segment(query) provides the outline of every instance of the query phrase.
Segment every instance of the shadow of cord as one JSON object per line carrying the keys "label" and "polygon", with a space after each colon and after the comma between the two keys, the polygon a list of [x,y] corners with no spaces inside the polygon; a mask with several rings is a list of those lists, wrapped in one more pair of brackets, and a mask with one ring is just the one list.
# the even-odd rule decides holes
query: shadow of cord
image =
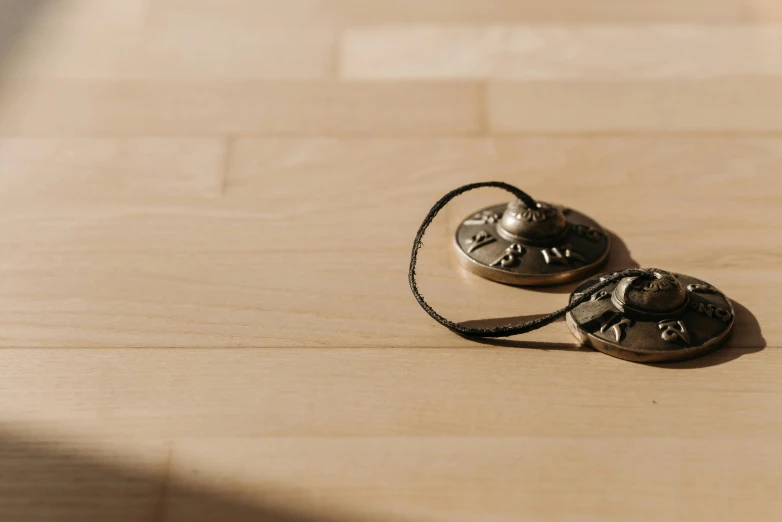
{"label": "shadow of cord", "polygon": [[[755,316],[746,307],[731,299],[735,313],[735,319],[734,330],[725,345],[704,356],[684,361],[672,363],[637,363],[665,369],[683,369],[702,368],[714,366],[735,360],[743,355],[759,352],[766,347],[766,342],[762,334],[761,327]],[[589,347],[576,344],[536,342],[511,339],[466,337],[465,338],[476,343],[502,347],[550,350],[599,352]],[[516,324],[537,318],[544,314],[538,315],[522,316],[466,321],[462,323],[466,326],[477,327],[492,327],[508,324]],[[561,323],[565,319],[559,319],[552,324]]]}

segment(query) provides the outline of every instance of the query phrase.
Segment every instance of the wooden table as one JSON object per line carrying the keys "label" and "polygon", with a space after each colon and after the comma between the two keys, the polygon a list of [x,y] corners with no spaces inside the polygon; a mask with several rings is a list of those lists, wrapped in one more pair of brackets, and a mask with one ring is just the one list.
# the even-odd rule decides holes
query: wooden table
{"label": "wooden table", "polygon": [[[782,320],[782,4],[777,0],[546,0],[0,0],[0,521],[190,522],[251,520],[296,521],[777,521],[782,514]],[[654,266],[706,279],[736,301],[737,325],[728,347],[701,360],[666,366],[636,365],[577,347],[564,322],[503,342],[487,344],[461,339],[427,318],[410,294],[405,274],[415,229],[435,199],[461,183],[492,179],[509,180],[541,199],[580,208],[611,230],[617,243],[608,267]],[[421,252],[420,285],[430,302],[447,317],[462,321],[525,316],[560,308],[575,285],[533,290],[491,283],[461,271],[449,245],[456,224],[475,207],[508,199],[505,193],[489,189],[456,199],[434,223]]]}

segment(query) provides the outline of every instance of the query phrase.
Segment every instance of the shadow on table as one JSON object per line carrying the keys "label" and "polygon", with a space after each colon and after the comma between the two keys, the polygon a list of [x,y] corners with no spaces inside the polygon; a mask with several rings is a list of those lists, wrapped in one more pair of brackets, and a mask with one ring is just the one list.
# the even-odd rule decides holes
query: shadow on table
{"label": "shadow on table", "polygon": [[[755,316],[746,307],[735,301],[731,300],[735,313],[735,322],[733,331],[725,346],[703,357],[675,363],[657,364],[650,364],[650,366],[668,369],[688,369],[714,366],[735,360],[743,355],[759,352],[766,347],[766,342],[762,334],[761,327]],[[591,348],[575,344],[538,342],[500,338],[473,338],[468,339],[477,343],[503,347],[551,350],[580,351],[597,352]],[[532,315],[463,322],[464,326],[493,327],[508,324],[516,324],[537,318],[543,315]],[[564,322],[564,319],[559,319],[552,324]]]}
{"label": "shadow on table", "polygon": [[0,68],[1,68],[20,38],[23,36],[28,26],[49,0],[0,0]]}
{"label": "shadow on table", "polygon": [[[766,342],[762,334],[761,328],[755,316],[746,307],[735,301],[731,301],[734,307],[735,315],[734,331],[725,346],[705,356],[684,362],[651,365],[657,367],[671,369],[687,369],[713,366],[732,361],[743,355],[759,352],[766,347]],[[513,348],[596,352],[591,348],[574,343],[551,343],[502,338],[484,338],[470,337],[467,339],[480,344]],[[612,248],[609,260],[602,272],[612,272],[641,266],[633,258],[625,243],[617,236],[609,231],[612,242]],[[506,317],[464,321],[460,324],[470,327],[489,328],[511,324],[515,325],[541,317],[547,314]],[[569,284],[542,288],[528,287],[520,288],[520,292],[527,290],[542,292],[570,294],[581,282],[575,282]],[[563,317],[551,324],[565,322]],[[564,300],[561,306],[566,306]]]}
{"label": "shadow on table", "polygon": [[[494,338],[464,337],[469,340],[481,344],[503,347],[548,350],[581,351],[595,351],[590,348],[587,348],[577,344],[574,339],[574,343],[554,343],[534,341],[527,341],[522,339]],[[532,320],[542,317],[547,314],[538,314],[534,315],[506,317],[501,318],[487,319],[464,321],[460,323],[464,326],[472,327],[489,328],[513,324],[513,325]],[[559,323],[564,323],[564,317],[554,321],[552,325]],[[562,325],[560,327],[566,327]]]}
{"label": "shadow on table", "polygon": [[[469,337],[469,340],[482,344],[505,347],[550,350],[581,351],[595,351],[590,348],[579,345],[575,341],[571,343],[551,343],[502,338],[479,338]],[[598,270],[598,273],[612,272],[632,268],[638,268],[639,264],[634,260],[624,241],[612,232],[608,231],[611,238],[612,246],[608,261],[605,266]],[[542,314],[462,321],[462,325],[470,327],[489,328],[511,324],[516,324],[540,318],[549,312]],[[519,287],[519,292],[528,291],[564,294],[569,295],[582,281],[548,287]],[[566,306],[568,299],[564,297],[561,306]],[[559,318],[553,324],[564,322],[564,318]]]}
{"label": "shadow on table", "polygon": [[232,498],[228,495],[168,480],[163,471],[146,473],[119,467],[99,461],[58,441],[37,439],[12,433],[4,428],[0,433],[0,520],[4,522],[261,522],[319,522],[368,520],[351,516],[287,511],[279,508]]}

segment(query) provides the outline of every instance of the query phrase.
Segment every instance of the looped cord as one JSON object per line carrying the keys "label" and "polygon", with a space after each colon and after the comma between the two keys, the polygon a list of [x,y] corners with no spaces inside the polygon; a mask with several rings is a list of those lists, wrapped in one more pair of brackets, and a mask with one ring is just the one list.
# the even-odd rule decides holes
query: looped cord
{"label": "looped cord", "polygon": [[525,192],[512,185],[503,182],[494,181],[468,184],[451,191],[437,201],[426,216],[417,232],[412,250],[408,277],[411,290],[420,306],[438,323],[461,335],[471,337],[502,337],[527,333],[541,328],[553,322],[585,302],[603,288],[626,277],[653,277],[652,273],[645,269],[629,269],[606,276],[599,282],[578,295],[565,307],[542,317],[532,320],[516,324],[510,324],[487,328],[468,327],[445,318],[436,312],[425,300],[418,288],[415,276],[418,252],[423,245],[422,240],[423,236],[437,214],[454,198],[466,192],[480,188],[494,187],[503,189],[511,193],[524,203],[528,208],[537,208],[537,202]]}

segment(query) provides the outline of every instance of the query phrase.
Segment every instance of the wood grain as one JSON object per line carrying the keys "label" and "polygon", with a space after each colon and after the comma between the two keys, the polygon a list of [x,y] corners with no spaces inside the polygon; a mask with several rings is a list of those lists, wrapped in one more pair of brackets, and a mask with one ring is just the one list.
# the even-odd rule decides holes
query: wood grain
{"label": "wood grain", "polygon": [[709,27],[681,25],[656,25],[637,27],[626,25],[589,25],[559,26],[493,26],[485,27],[391,26],[358,28],[345,31],[341,47],[341,75],[353,79],[393,78],[420,79],[485,79],[489,78],[543,80],[570,79],[608,79],[707,78],[729,76],[778,76],[782,71],[782,31],[777,27],[756,27],[745,25]]}
{"label": "wood grain", "polygon": [[369,2],[362,0],[288,0],[284,3],[273,0],[152,0],[149,17],[150,23],[169,27],[173,25],[204,26],[213,24],[263,26],[275,25],[281,23],[295,26],[318,25],[349,26],[406,23],[437,23],[447,26],[452,24],[534,22],[538,23],[587,22],[613,22],[641,25],[652,23],[695,23],[713,25],[737,22],[773,23],[782,20],[779,7],[775,0],[712,0],[706,4],[694,1],[660,0],[656,2],[607,0],[596,0],[586,3],[569,0],[550,0],[545,2],[506,0],[398,0],[391,2]]}
{"label": "wood grain", "polygon": [[282,81],[256,82],[211,82],[53,80],[49,81],[7,81],[0,85],[0,135],[33,137],[86,136],[104,135],[115,136],[231,136],[239,134],[304,135],[356,134],[361,135],[456,135],[475,134],[484,130],[483,88],[479,85],[467,83],[344,83],[327,80],[319,82]]}
{"label": "wood grain", "polygon": [[221,195],[223,173],[227,152],[224,140],[215,139],[161,138],[132,138],[120,139],[100,138],[32,139],[0,139],[0,199],[9,200],[25,197],[41,202],[83,201],[100,202],[158,198],[214,197]]}
{"label": "wood grain", "polygon": [[[0,439],[0,520],[14,522],[422,521],[777,521],[780,517],[782,324],[778,302],[782,287],[782,65],[779,3],[772,0],[580,1],[148,0],[0,0]],[[413,235],[433,201],[459,184],[494,179],[510,181],[542,199],[586,212],[613,233],[614,247],[606,269],[655,266],[704,278],[735,300],[736,330],[724,349],[697,361],[655,366],[632,364],[581,348],[561,321],[525,336],[482,343],[458,337],[431,321],[410,296],[407,268]],[[421,290],[438,311],[459,322],[512,320],[562,307],[574,285],[533,290],[495,284],[463,272],[451,252],[454,227],[476,208],[507,199],[500,191],[487,190],[458,197],[437,216],[425,238],[418,271]]]}
{"label": "wood grain", "polygon": [[[622,82],[596,80],[587,82],[565,81],[521,82],[492,82],[488,88],[488,113],[490,131],[497,133],[570,133],[613,132],[695,132],[718,133],[745,132],[779,132],[782,128],[782,112],[778,109],[782,103],[782,77],[758,77],[693,80],[629,80]],[[736,89],[740,85],[740,95]]]}
{"label": "wood grain", "polygon": [[[450,437],[444,441],[437,437],[404,437],[350,440],[344,438],[311,440],[273,439],[244,442],[228,451],[216,452],[209,444],[197,443],[175,447],[173,466],[177,469],[179,458],[189,463],[201,458],[215,464],[196,467],[189,472],[212,478],[207,484],[227,486],[248,495],[262,495],[307,506],[344,503],[355,495],[362,495],[374,516],[395,513],[401,500],[410,514],[427,514],[431,519],[470,521],[488,516],[495,520],[536,519],[543,513],[550,519],[567,519],[575,510],[583,520],[601,520],[607,511],[614,517],[634,520],[736,518],[748,516],[771,520],[781,507],[779,501],[767,498],[772,489],[765,485],[781,479],[779,453],[770,450],[767,440],[722,440],[707,444],[694,444],[678,438],[550,437],[535,438],[498,438]],[[326,464],[317,471],[306,465],[284,466],[280,473],[269,473],[265,468],[241,465],[248,459],[272,464],[293,458],[316,459]],[[680,497],[683,483],[689,493],[712,500],[682,510]],[[751,478],[735,471],[753,469]],[[646,485],[651,474],[662,480]],[[724,471],[715,473],[715,464]]]}
{"label": "wood grain", "polygon": [[[494,437],[674,439],[690,445],[754,439],[772,442],[782,428],[782,420],[768,413],[782,407],[781,386],[774,377],[782,352],[777,348],[728,348],[700,362],[666,367],[630,366],[592,351],[546,349],[545,344],[525,349],[464,344],[459,348],[288,348],[156,349],[5,349],[2,353],[4,368],[14,363],[14,372],[4,370],[1,402],[6,422],[43,433],[62,431],[99,439],[178,440],[192,438],[200,440],[280,437],[284,438],[439,437],[472,437],[490,447]],[[283,473],[286,463],[281,463],[274,472]],[[549,489],[553,484],[540,483],[536,488]],[[47,380],[35,380],[34,375],[47,375]],[[553,329],[565,330],[565,324],[557,323]],[[716,396],[721,408],[712,407]]]}
{"label": "wood grain", "polygon": [[16,47],[10,57],[11,63],[0,73],[0,77],[15,79],[126,80],[167,81],[295,79],[315,79],[327,77],[333,69],[335,37],[331,31],[323,30],[272,30],[262,31],[227,29],[138,29],[122,30],[109,25],[93,28],[54,30],[49,27],[27,35]]}

